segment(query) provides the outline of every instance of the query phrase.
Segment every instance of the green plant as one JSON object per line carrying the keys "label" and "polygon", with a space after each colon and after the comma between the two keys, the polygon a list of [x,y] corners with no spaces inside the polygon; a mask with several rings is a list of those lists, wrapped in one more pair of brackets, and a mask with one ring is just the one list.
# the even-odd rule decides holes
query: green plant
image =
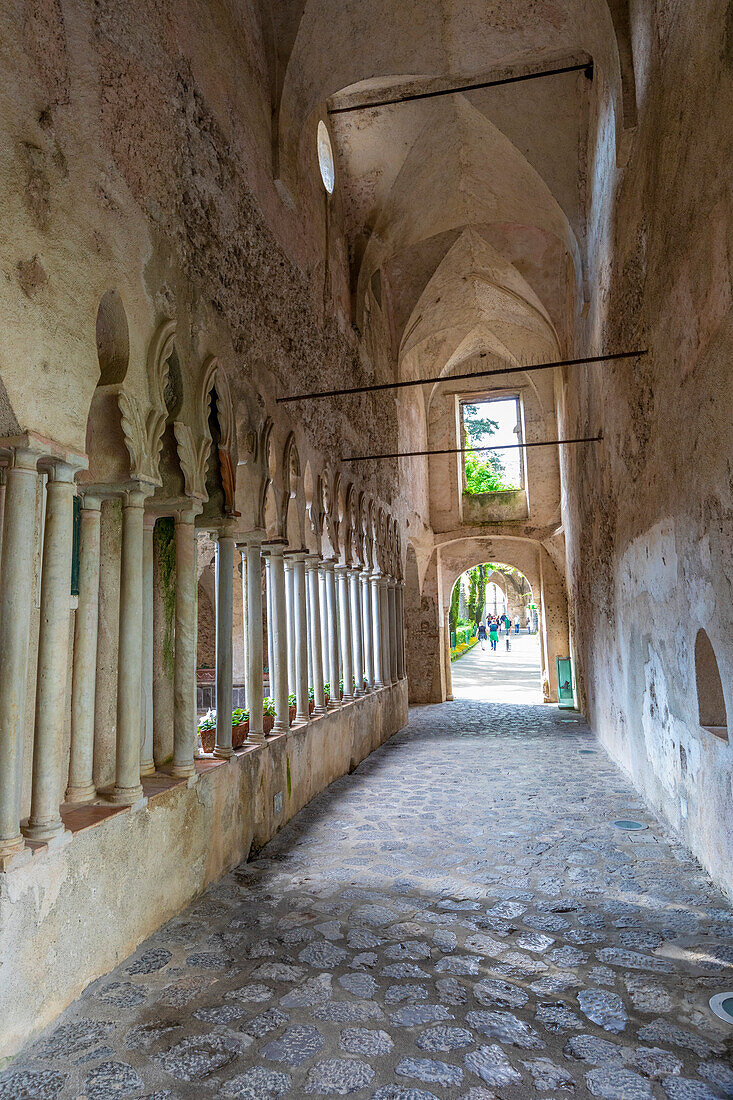
{"label": "green plant", "polygon": [[216,711],[211,709],[198,721],[198,729],[202,731],[214,729],[216,728]]}
{"label": "green plant", "polygon": [[291,693],[288,697],[288,705],[291,707],[296,705],[296,697],[295,693]]}
{"label": "green plant", "polygon": [[266,697],[263,700],[263,715],[275,717],[276,711],[274,698]]}
{"label": "green plant", "polygon": [[232,725],[238,725],[247,722],[249,719],[249,712],[248,708],[235,708],[232,713]]}

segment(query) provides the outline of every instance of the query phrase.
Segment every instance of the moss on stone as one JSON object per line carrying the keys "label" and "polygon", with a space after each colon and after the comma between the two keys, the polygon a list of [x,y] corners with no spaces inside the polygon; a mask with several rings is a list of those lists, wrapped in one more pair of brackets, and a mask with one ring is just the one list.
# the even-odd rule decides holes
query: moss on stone
{"label": "moss on stone", "polygon": [[165,625],[162,652],[163,668],[172,679],[174,672],[174,632],[176,580],[175,524],[172,517],[164,517],[156,522],[154,530],[154,546],[158,569],[158,573],[164,609],[164,619]]}

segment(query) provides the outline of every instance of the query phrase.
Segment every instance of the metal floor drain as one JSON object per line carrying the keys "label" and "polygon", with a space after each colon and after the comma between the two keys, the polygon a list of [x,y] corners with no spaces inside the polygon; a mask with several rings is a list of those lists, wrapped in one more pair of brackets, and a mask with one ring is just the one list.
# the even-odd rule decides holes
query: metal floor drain
{"label": "metal floor drain", "polygon": [[613,822],[614,826],[622,830],[629,831],[638,831],[646,829],[648,826],[641,822],[635,820],[625,819],[620,819]]}
{"label": "metal floor drain", "polygon": [[595,754],[596,750],[588,749],[582,749],[578,751],[584,755]]}
{"label": "metal floor drain", "polygon": [[715,1016],[727,1023],[733,1024],[733,991],[729,991],[714,995],[709,1001],[709,1005]]}

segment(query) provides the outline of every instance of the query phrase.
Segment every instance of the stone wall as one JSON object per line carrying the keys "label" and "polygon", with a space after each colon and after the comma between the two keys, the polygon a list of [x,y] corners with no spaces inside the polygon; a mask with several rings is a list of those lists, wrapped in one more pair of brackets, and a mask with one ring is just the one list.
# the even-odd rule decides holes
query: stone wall
{"label": "stone wall", "polygon": [[[134,950],[139,943],[219,877],[265,843],[316,794],[353,767],[407,723],[407,683],[403,680],[394,687],[377,691],[218,766],[151,798],[143,809],[123,812],[74,835],[64,834],[64,846],[37,851],[27,862],[4,875],[0,888],[0,1057],[10,1055],[68,1005],[90,981],[109,971]],[[282,812],[276,812],[273,800],[278,793],[282,799]]]}
{"label": "stone wall", "polygon": [[571,371],[558,381],[560,425],[569,436],[604,431],[603,443],[593,448],[565,449],[562,457],[572,625],[581,702],[596,732],[651,802],[679,831],[716,880],[733,894],[733,746],[700,727],[694,654],[697,629],[706,629],[716,656],[730,719],[733,714],[733,504],[731,470],[733,451],[733,324],[731,283],[732,227],[730,168],[733,158],[733,8],[723,0],[713,0],[702,13],[696,5],[630,4],[638,121],[616,137],[611,104],[601,95],[597,103],[598,137],[589,166],[591,294],[585,320],[577,316],[577,352],[649,348],[639,361]]}

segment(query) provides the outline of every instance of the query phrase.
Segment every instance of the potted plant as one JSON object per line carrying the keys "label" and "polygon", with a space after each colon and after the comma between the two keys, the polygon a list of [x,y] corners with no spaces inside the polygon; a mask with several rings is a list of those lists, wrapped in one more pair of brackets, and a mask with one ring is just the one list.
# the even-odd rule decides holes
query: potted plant
{"label": "potted plant", "polygon": [[212,753],[214,748],[216,739],[216,710],[209,709],[206,715],[198,721],[198,731],[201,743],[203,753]]}
{"label": "potted plant", "polygon": [[289,718],[290,724],[294,720],[296,713],[297,709],[296,700],[296,695],[292,693],[288,695],[289,713]]}
{"label": "potted plant", "polygon": [[249,730],[249,713],[248,708],[235,708],[232,712],[232,744],[233,748],[238,748],[242,746],[247,738]]}
{"label": "potted plant", "polygon": [[309,713],[313,713],[315,707],[314,690],[312,686],[308,690],[308,696],[309,704],[308,702],[309,709]]}
{"label": "potted plant", "polygon": [[324,696],[326,705],[328,705],[330,698],[330,683],[325,681],[324,686]]}
{"label": "potted plant", "polygon": [[263,731],[265,735],[269,734],[272,730],[275,718],[275,704],[274,699],[266,696],[263,700]]}

